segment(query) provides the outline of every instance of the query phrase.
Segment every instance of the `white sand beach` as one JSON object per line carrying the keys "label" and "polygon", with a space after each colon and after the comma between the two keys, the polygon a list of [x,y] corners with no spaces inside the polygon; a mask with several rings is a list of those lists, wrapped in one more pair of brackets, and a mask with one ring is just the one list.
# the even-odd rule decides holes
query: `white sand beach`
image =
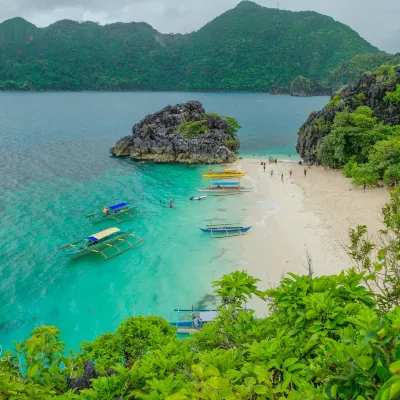
{"label": "white sand beach", "polygon": [[[264,289],[276,286],[286,273],[291,272],[301,275],[306,274],[307,251],[311,258],[314,270],[317,275],[335,273],[351,266],[351,261],[345,251],[349,229],[361,224],[367,225],[371,234],[375,233],[381,228],[380,215],[381,206],[389,200],[387,189],[367,189],[365,193],[362,188],[356,188],[338,171],[326,170],[322,167],[311,167],[304,176],[304,167],[296,163],[280,162],[276,164],[267,164],[265,173],[260,163],[261,159],[246,158],[238,161],[238,165],[249,174],[243,181],[244,186],[254,185],[254,192],[242,196],[246,198],[245,221],[253,227],[249,234],[236,243],[240,246],[241,258],[235,269],[245,269],[251,274],[261,280],[260,287]],[[253,301],[249,306],[255,309],[259,317],[267,312],[266,307],[261,302]],[[294,173],[290,179],[290,169]],[[282,172],[284,176],[282,183],[281,176]],[[273,169],[273,177],[269,174]]]}

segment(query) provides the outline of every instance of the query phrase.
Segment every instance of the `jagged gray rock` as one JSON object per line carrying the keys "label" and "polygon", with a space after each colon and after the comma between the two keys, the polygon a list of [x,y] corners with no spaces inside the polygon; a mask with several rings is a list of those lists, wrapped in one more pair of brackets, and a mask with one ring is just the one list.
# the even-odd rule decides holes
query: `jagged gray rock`
{"label": "jagged gray rock", "polygon": [[337,96],[340,98],[340,103],[336,105],[329,104],[320,111],[315,111],[311,113],[307,120],[300,129],[296,149],[301,157],[308,161],[318,161],[317,151],[322,143],[325,136],[330,133],[333,121],[337,113],[342,111],[347,108],[352,112],[356,110],[360,106],[365,105],[371,108],[378,120],[390,125],[396,125],[400,124],[400,104],[392,104],[384,100],[385,92],[391,92],[396,90],[397,84],[400,84],[400,65],[394,69],[394,76],[389,77],[381,74],[371,73],[365,73],[356,84],[346,87],[332,97]]}
{"label": "jagged gray rock", "polygon": [[91,386],[91,380],[94,379],[98,378],[100,375],[96,370],[92,361],[85,361],[84,364],[84,371],[83,375],[77,378],[69,380],[68,383],[68,388],[69,390],[73,389],[75,393],[79,393],[81,390],[90,388]]}
{"label": "jagged gray rock", "polygon": [[[230,163],[236,160],[235,152],[241,144],[229,133],[227,120],[222,117],[206,113],[201,103],[197,101],[190,101],[184,104],[170,105],[158,112],[147,116],[132,128],[132,135],[120,139],[109,151],[116,156],[128,156],[136,160],[153,160],[157,162],[206,163]],[[180,128],[183,122],[204,121],[205,131],[197,136],[193,137],[186,137]]]}

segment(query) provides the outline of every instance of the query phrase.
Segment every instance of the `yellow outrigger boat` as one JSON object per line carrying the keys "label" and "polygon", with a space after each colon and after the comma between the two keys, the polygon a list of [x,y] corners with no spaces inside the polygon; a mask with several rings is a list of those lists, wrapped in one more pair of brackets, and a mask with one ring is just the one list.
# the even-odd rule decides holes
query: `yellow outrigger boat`
{"label": "yellow outrigger boat", "polygon": [[247,173],[239,170],[235,168],[227,168],[222,171],[214,172],[213,173],[211,168],[210,172],[206,174],[202,174],[203,179],[204,178],[234,178],[243,177],[247,175]]}

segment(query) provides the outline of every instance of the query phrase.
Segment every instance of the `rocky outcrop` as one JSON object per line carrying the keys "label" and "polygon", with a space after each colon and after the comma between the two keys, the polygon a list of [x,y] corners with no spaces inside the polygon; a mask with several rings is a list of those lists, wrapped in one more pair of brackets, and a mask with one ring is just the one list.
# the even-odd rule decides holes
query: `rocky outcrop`
{"label": "rocky outcrop", "polygon": [[298,139],[296,148],[301,157],[309,161],[318,161],[317,151],[322,143],[325,136],[330,133],[334,119],[337,113],[347,109],[351,112],[355,111],[359,107],[364,105],[370,107],[373,111],[378,120],[390,125],[396,125],[400,124],[400,103],[391,102],[384,98],[387,92],[394,92],[398,84],[400,84],[400,66],[395,67],[387,67],[387,70],[380,70],[374,73],[365,73],[356,84],[345,87],[334,95],[328,105],[320,111],[313,111],[300,129],[298,135]]}
{"label": "rocky outcrop", "polygon": [[152,160],[159,162],[206,163],[229,163],[236,160],[235,151],[239,149],[239,142],[232,131],[230,121],[215,114],[207,114],[201,103],[197,101],[190,101],[184,104],[169,106],[154,114],[147,116],[132,128],[132,135],[120,139],[109,151],[116,156],[128,156],[136,160]]}
{"label": "rocky outcrop", "polygon": [[79,393],[82,390],[87,389],[91,387],[91,379],[97,379],[100,375],[96,370],[92,361],[84,361],[84,372],[82,376],[72,379],[67,382],[69,390],[73,390],[75,393]]}
{"label": "rocky outcrop", "polygon": [[283,87],[278,84],[277,84],[270,86],[270,91],[268,92],[272,95],[288,95],[290,94],[290,90],[289,86],[287,87]]}

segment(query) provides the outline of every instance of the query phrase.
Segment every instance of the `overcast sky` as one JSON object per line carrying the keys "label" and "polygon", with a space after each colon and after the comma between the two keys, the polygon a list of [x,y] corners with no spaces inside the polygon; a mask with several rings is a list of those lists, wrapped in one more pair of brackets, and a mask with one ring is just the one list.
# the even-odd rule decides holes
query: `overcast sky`
{"label": "overcast sky", "polygon": [[[241,1],[237,0],[0,0],[0,21],[17,16],[23,17],[38,26],[46,26],[58,20],[67,18],[79,21],[90,20],[103,24],[119,21],[127,22],[134,21],[146,21],[162,33],[184,33],[199,29],[206,23],[225,11],[236,6]],[[391,52],[400,52],[400,0],[279,0],[279,8],[293,10],[313,10],[330,16],[349,25],[363,37],[381,49]],[[277,7],[277,0],[255,0],[258,4],[269,7]]]}

